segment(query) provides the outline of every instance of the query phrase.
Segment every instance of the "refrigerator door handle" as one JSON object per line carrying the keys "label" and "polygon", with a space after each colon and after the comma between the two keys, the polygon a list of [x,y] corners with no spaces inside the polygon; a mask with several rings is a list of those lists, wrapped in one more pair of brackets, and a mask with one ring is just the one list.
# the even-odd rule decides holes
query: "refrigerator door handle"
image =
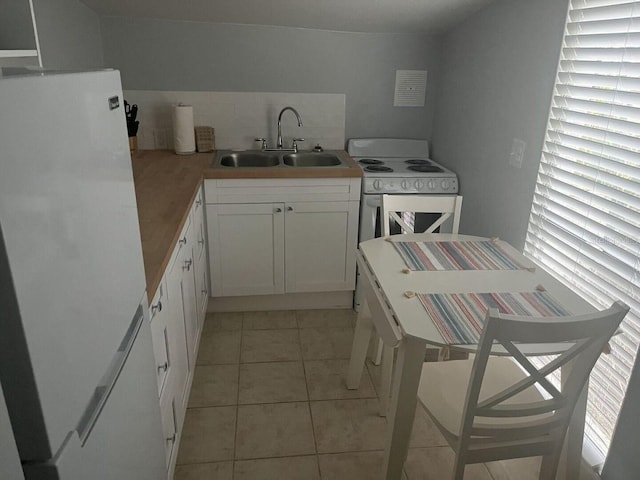
{"label": "refrigerator door handle", "polygon": [[129,327],[118,348],[108,368],[94,392],[76,428],[82,445],[84,446],[104,407],[109,398],[111,392],[118,379],[137,337],[139,331],[143,323],[144,317],[143,308],[141,304],[137,309]]}

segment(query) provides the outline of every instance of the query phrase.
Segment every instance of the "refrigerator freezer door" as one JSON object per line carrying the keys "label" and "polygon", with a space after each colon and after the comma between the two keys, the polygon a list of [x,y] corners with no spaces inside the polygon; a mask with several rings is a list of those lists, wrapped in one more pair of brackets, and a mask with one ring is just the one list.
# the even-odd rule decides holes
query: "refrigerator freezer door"
{"label": "refrigerator freezer door", "polygon": [[34,76],[0,79],[0,142],[2,153],[0,165],[0,237],[0,278],[9,306],[7,315],[0,315],[0,375],[20,455],[23,460],[43,460],[54,454],[78,421],[129,324],[131,312],[135,311],[144,293],[145,283],[137,212],[119,71]]}
{"label": "refrigerator freezer door", "polygon": [[99,410],[99,414],[92,423],[86,439],[81,439],[77,432],[70,433],[61,450],[52,461],[46,464],[25,466],[25,476],[27,480],[162,480],[167,478],[164,448],[156,383],[149,322],[145,320],[141,324],[125,362],[104,404]]}

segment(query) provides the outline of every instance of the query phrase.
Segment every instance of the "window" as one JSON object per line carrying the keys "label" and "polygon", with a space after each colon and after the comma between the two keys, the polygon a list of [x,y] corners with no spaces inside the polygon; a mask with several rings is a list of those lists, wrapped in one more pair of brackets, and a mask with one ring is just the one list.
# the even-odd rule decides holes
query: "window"
{"label": "window", "polygon": [[619,298],[632,308],[622,326],[623,332],[612,340],[612,353],[601,357],[591,376],[585,439],[605,457],[610,442],[640,340],[640,7],[640,1],[610,0],[571,0],[553,97],[525,245],[525,253],[573,288],[594,305],[603,309]]}

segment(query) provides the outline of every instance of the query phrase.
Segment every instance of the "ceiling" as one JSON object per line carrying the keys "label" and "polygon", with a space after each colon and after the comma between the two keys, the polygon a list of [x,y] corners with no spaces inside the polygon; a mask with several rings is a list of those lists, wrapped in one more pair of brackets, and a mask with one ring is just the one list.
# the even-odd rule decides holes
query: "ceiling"
{"label": "ceiling", "polygon": [[100,15],[156,18],[176,20],[240,24],[284,26],[338,31],[394,33],[421,33],[434,34],[441,33],[495,0],[216,0],[81,0]]}

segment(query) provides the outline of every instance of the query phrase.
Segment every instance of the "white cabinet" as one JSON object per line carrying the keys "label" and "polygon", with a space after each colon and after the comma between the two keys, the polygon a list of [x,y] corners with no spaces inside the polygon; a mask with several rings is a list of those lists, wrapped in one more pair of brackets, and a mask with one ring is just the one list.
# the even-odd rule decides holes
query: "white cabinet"
{"label": "white cabinet", "polygon": [[287,292],[308,292],[350,290],[354,288],[355,263],[354,249],[357,242],[357,230],[354,226],[358,218],[358,202],[298,202],[285,204],[285,272]]}
{"label": "white cabinet", "polygon": [[176,346],[169,344],[174,340],[174,336],[169,332],[169,313],[167,308],[166,293],[166,279],[163,278],[154,297],[151,302],[150,308],[152,341],[156,366],[156,370],[159,396],[161,396],[165,386],[170,371],[173,372],[173,362],[176,348],[171,348],[174,351],[170,352],[170,348]]}
{"label": "white cabinet", "polygon": [[360,178],[336,178],[332,179],[205,180],[205,186],[212,290],[212,297],[354,290],[355,281],[355,259],[360,191]]}
{"label": "white cabinet", "polygon": [[212,263],[211,275],[213,296],[223,296],[284,293],[284,204],[241,204],[211,205],[207,206],[207,224],[209,228],[210,247]]}
{"label": "white cabinet", "polygon": [[195,287],[196,306],[198,322],[198,329],[202,328],[206,314],[209,295],[209,274],[208,263],[207,234],[204,211],[204,192],[202,187],[198,192],[193,207],[192,215],[194,227],[194,245],[193,247]]}
{"label": "white cabinet", "polygon": [[206,269],[207,250],[203,214],[203,192],[199,190],[172,252],[164,275],[150,305],[152,338],[157,371],[158,388],[166,450],[168,475],[172,477],[176,462],[177,453],[195,366],[199,340],[208,298],[208,281]]}

